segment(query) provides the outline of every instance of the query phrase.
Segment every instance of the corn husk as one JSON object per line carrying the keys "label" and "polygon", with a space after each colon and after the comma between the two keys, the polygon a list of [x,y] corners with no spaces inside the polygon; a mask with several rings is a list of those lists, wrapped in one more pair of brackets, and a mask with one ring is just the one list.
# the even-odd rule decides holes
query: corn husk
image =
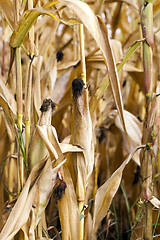
{"label": "corn husk", "polygon": [[82,80],[80,79],[75,79],[72,84],[73,100],[73,113],[72,134],[72,144],[77,145],[79,145],[83,150],[84,151],[84,155],[80,153],[76,154],[73,155],[73,163],[75,170],[76,174],[76,180],[77,184],[76,188],[77,196],[78,200],[83,201],[84,201],[85,197],[85,193],[87,184],[87,177],[89,177],[93,170],[93,159],[91,155],[91,151],[92,131],[92,124],[89,110],[88,95],[88,91],[85,87]]}

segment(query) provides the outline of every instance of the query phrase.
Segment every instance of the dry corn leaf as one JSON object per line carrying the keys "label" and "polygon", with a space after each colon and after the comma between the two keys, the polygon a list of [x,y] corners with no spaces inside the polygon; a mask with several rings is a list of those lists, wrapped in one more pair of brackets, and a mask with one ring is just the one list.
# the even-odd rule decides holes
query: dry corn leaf
{"label": "dry corn leaf", "polygon": [[22,228],[22,232],[23,230],[25,240],[30,240],[28,234],[29,228],[26,223]]}
{"label": "dry corn leaf", "polygon": [[107,213],[107,210],[108,212],[112,200],[116,193],[118,189],[122,178],[122,174],[125,167],[129,162],[133,156],[136,151],[140,149],[145,147],[145,145],[143,145],[138,147],[131,152],[128,157],[122,164],[112,175],[97,191],[95,198],[94,212],[93,215],[93,234],[96,232],[100,223]]}
{"label": "dry corn leaf", "polygon": [[110,39],[111,49],[112,47],[113,54],[116,64],[120,62],[122,59],[123,55],[122,46],[121,42],[115,39]]}
{"label": "dry corn leaf", "polygon": [[58,153],[61,154],[62,154],[59,143],[57,137],[55,137],[56,131],[54,127],[52,126],[45,125],[39,126],[38,125],[36,126],[39,134],[43,140],[49,152],[52,159],[58,159]]}
{"label": "dry corn leaf", "polygon": [[[128,146],[126,138],[124,132],[123,127],[122,125],[118,113],[115,119],[115,124],[120,130],[122,134],[124,140],[125,146],[128,152],[128,153],[134,149],[138,146],[141,145],[142,133],[142,129],[143,125],[134,115],[129,112],[125,110],[124,109],[124,113],[126,121],[126,126],[129,139],[130,145],[130,149],[128,149]],[[140,165],[140,162],[139,151],[138,151],[134,154],[133,159],[138,165]]]}
{"label": "dry corn leaf", "polygon": [[[94,54],[96,55],[92,55],[86,58],[87,64],[87,66],[91,66],[93,68],[100,69],[104,69],[102,70],[106,69],[106,65],[104,59],[104,57],[100,54]],[[122,58],[122,47],[121,43],[118,40],[112,39],[110,41],[113,52],[113,55],[115,59],[115,62],[118,63]]]}
{"label": "dry corn leaf", "polygon": [[17,118],[17,116],[15,112],[12,108],[8,102],[2,95],[1,93],[0,95],[0,104],[7,116],[12,120],[16,120]]}
{"label": "dry corn leaf", "polygon": [[143,92],[144,94],[144,81],[143,83],[144,78],[144,74],[143,70],[137,68],[129,64],[125,64],[124,69],[125,72],[126,70],[133,79],[139,86],[140,88]]}
{"label": "dry corn leaf", "polygon": [[[48,55],[49,62],[54,56],[53,52],[55,51],[54,49],[55,45],[53,45],[53,41],[52,41],[55,36],[56,36],[57,30],[59,26],[60,22],[55,19],[52,18],[52,19],[47,16],[44,16],[40,19],[38,19],[35,25],[35,32],[39,32],[40,29],[43,28],[45,29],[41,32],[41,34],[39,40],[39,46],[38,48],[40,49],[39,54],[41,57],[42,55],[45,63],[47,60],[45,56],[46,56],[47,52],[49,52],[52,47],[52,53],[49,57]],[[37,31],[36,30],[37,28]]]}
{"label": "dry corn leaf", "polygon": [[43,75],[40,82],[40,83],[41,99],[50,98],[55,100],[53,90],[55,86],[54,87],[55,83],[55,79],[57,78],[55,78],[57,74],[56,66],[53,66],[53,67],[52,71],[53,69],[52,75],[53,73],[52,77],[49,72],[50,71],[43,71]]}
{"label": "dry corn leaf", "polygon": [[49,200],[52,193],[53,188],[55,185],[57,181],[57,173],[60,167],[64,164],[66,160],[65,160],[59,164],[59,165],[52,169],[52,164],[50,160],[48,160],[43,170],[42,171],[36,184],[34,187],[36,188],[36,198],[34,198],[34,201],[32,205],[33,207],[34,218],[33,221],[34,229],[35,229],[41,217],[41,216],[47,205]]}
{"label": "dry corn leaf", "polygon": [[97,105],[99,101],[103,95],[104,91],[108,88],[110,80],[109,82],[109,77],[107,73],[101,81],[98,87],[95,92],[90,101],[90,110],[91,116],[92,116]]}
{"label": "dry corn leaf", "polygon": [[105,65],[103,56],[101,55],[97,55],[99,54],[95,55],[94,55],[86,59],[87,68],[88,67],[92,67],[92,69],[100,69],[104,70],[106,69],[106,65]]}
{"label": "dry corn leaf", "polygon": [[11,29],[13,30],[14,26],[14,7],[13,2],[9,0],[7,1],[0,0],[0,8],[6,19]]}
{"label": "dry corn leaf", "polygon": [[4,80],[1,80],[0,83],[0,91],[1,93],[4,97],[8,103],[9,104],[10,104],[12,108],[15,113],[17,112],[17,106],[16,102],[14,98],[14,96],[10,88],[6,86],[6,83],[5,85]]}
{"label": "dry corn leaf", "polygon": [[41,112],[40,114],[41,100],[41,96],[40,81],[40,72],[42,65],[43,61],[43,57],[42,56],[38,56],[33,62],[33,65],[37,67],[36,70],[36,74],[35,74],[36,76],[35,81],[33,87],[33,93],[34,105],[37,113],[39,117],[40,117]]}
{"label": "dry corn leaf", "polygon": [[6,114],[4,114],[4,119],[7,131],[7,132],[10,142],[13,142],[14,141],[16,136],[15,135],[15,131],[14,127],[12,123]]}
{"label": "dry corn leaf", "polygon": [[123,2],[132,7],[134,10],[139,11],[139,8],[136,2],[137,1],[123,0],[107,0],[105,1],[109,3],[114,2]]}
{"label": "dry corn leaf", "polygon": [[61,63],[59,63],[57,67],[59,71],[62,70],[68,69],[68,68],[76,66],[78,64],[79,60],[75,60],[77,61],[72,61]]}
{"label": "dry corn leaf", "polygon": [[46,72],[48,73],[49,77],[47,84],[47,88],[46,95],[44,95],[44,98],[47,98],[45,97],[53,99],[52,94],[53,96],[53,91],[55,84],[57,76],[57,60],[54,55],[53,58],[52,56],[46,64]]}
{"label": "dry corn leaf", "polygon": [[43,140],[43,141],[47,148],[50,154],[53,159],[56,158],[54,159],[60,158],[60,156],[64,158],[63,155],[63,153],[72,152],[83,152],[83,149],[77,146],[75,146],[71,144],[59,143],[57,136],[57,134],[55,128],[52,126],[45,126],[47,125],[39,126],[37,124],[37,129],[39,134]]}
{"label": "dry corn leaf", "polygon": [[83,149],[80,147],[75,145],[64,143],[60,143],[60,147],[63,153],[74,152],[83,152]]}

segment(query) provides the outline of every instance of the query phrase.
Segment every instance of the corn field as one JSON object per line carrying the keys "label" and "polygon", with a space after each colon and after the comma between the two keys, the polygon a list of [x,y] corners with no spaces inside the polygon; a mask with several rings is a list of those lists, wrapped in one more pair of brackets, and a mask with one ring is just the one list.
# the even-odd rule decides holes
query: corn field
{"label": "corn field", "polygon": [[160,134],[159,130],[160,110],[160,0],[65,0],[0,0],[0,103],[0,240],[43,240],[47,239],[72,240],[144,240],[160,239]]}

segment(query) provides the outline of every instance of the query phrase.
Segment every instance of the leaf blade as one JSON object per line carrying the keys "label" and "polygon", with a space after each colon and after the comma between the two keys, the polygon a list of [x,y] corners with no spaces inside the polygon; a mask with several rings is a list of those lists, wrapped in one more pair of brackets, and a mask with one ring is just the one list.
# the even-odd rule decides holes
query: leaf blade
{"label": "leaf blade", "polygon": [[93,216],[93,233],[95,233],[96,232],[101,221],[105,216],[106,215],[109,208],[112,200],[116,193],[119,187],[121,180],[123,171],[125,167],[129,162],[131,159],[133,155],[138,149],[146,147],[145,145],[142,145],[134,149],[128,157],[121,165],[112,175],[98,190],[95,197],[95,204]]}

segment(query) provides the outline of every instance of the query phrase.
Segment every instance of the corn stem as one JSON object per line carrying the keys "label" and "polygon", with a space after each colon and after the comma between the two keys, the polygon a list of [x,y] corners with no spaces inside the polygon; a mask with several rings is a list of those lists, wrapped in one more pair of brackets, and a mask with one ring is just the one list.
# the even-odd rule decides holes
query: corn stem
{"label": "corn stem", "polygon": [[[31,44],[31,54],[29,62],[28,78],[26,86],[25,103],[25,120],[26,142],[26,156],[28,156],[28,150],[30,139],[31,120],[30,111],[31,113],[31,98],[32,80],[32,64],[34,57],[34,27],[33,25],[29,32],[29,37]],[[33,2],[34,1],[30,0],[28,2],[28,9],[34,8],[33,7]]]}
{"label": "corn stem", "polygon": [[[83,240],[84,236],[84,219],[83,217],[80,221],[80,240]],[[80,201],[78,204],[79,213],[83,215],[84,215],[83,207],[84,205],[84,201]]]}
{"label": "corn stem", "polygon": [[[143,55],[144,77],[144,83],[146,98],[146,116],[144,125],[143,138],[143,142],[148,145],[151,146],[153,142],[152,136],[153,128],[155,121],[151,122],[153,115],[154,101],[152,101],[153,81],[152,77],[153,61],[153,55],[152,51],[153,47],[153,6],[152,1],[141,0],[141,19],[142,33],[145,40],[143,43]],[[150,202],[148,201],[151,197],[152,191],[151,192],[152,172],[152,160],[151,149],[147,148],[149,149],[145,151],[142,161],[142,198],[145,204],[145,218],[144,222],[145,226],[143,237],[147,240],[151,239],[152,235],[152,207]]]}
{"label": "corn stem", "polygon": [[[15,51],[15,61],[16,73],[17,91],[17,110],[18,122],[18,126],[20,130],[21,132],[22,130],[22,125],[23,111],[22,94],[22,77],[21,60],[21,50],[20,48],[16,48]],[[20,155],[19,153],[18,155],[18,161],[19,169],[20,173],[18,173],[19,184],[18,191],[20,191],[20,188],[23,187],[24,168],[23,160]],[[14,2],[15,16],[14,14],[15,20],[14,18],[15,25],[15,29],[16,31],[16,27],[19,20],[19,2],[20,1],[16,0]],[[20,180],[19,178],[20,176]]]}
{"label": "corn stem", "polygon": [[84,28],[83,24],[80,24],[80,47],[81,63],[81,77],[84,83],[85,85],[86,83],[86,69],[85,58],[85,54],[84,39]]}

